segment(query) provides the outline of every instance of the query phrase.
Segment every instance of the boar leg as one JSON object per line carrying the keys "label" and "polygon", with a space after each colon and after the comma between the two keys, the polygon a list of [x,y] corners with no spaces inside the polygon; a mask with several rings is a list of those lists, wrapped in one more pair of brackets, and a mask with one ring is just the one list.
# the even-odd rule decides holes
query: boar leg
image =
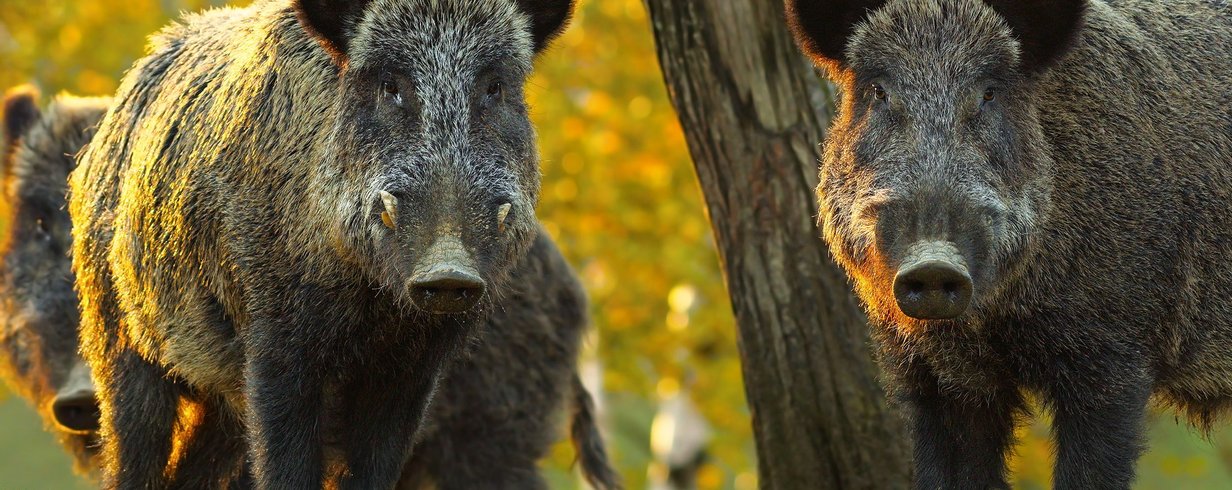
{"label": "boar leg", "polygon": [[[1134,477],[1134,466],[1144,447],[1143,437],[1145,413],[1150,393],[1151,382],[1125,383],[1134,376],[1120,376],[1111,381],[1106,374],[1099,377],[1069,378],[1082,380],[1083,386],[1070,388],[1054,395],[1055,414],[1053,424],[1053,431],[1057,446],[1057,459],[1054,474],[1054,488],[1061,490],[1084,489],[1129,489]],[[1094,359],[1110,359],[1095,355]]]}
{"label": "boar leg", "polygon": [[[435,403],[447,404],[448,410],[432,410],[437,427],[432,436],[417,446],[432,454],[417,453],[416,457],[424,460],[434,480],[436,490],[463,490],[476,488],[522,490],[547,490],[547,484],[539,473],[537,462],[554,440],[558,419],[545,415],[554,407],[543,393],[524,393],[519,397],[508,395],[508,387],[499,384],[510,381],[503,375],[471,376],[491,367],[476,364],[473,360],[452,368],[453,374],[442,381],[444,387]],[[531,399],[543,402],[534,407]],[[490,341],[502,341],[506,339],[493,339],[489,336]]]}
{"label": "boar leg", "polygon": [[949,393],[939,389],[935,377],[930,374],[905,392],[905,401],[914,436],[915,488],[920,490],[955,489],[1007,489],[1005,457],[1013,442],[1014,416],[1021,406],[1021,400],[1013,389],[993,396]]}
{"label": "boar leg", "polygon": [[[519,448],[519,443],[502,440],[501,436],[478,432],[450,437],[449,452],[440,456],[440,463],[435,466],[435,481],[437,490],[458,490],[478,488],[517,490],[546,490],[548,486],[540,474],[532,454],[508,454],[507,447]],[[535,437],[524,433],[523,437]],[[470,439],[464,441],[462,436],[466,436]]]}
{"label": "boar leg", "polygon": [[395,365],[384,365],[358,373],[345,388],[347,394],[344,398],[346,427],[342,435],[348,470],[340,484],[341,489],[393,488],[399,480],[404,466],[410,457],[413,444],[444,368],[460,349],[463,328],[434,327],[423,332],[424,339],[418,344],[426,347],[421,352],[410,355]]}
{"label": "boar leg", "polygon": [[193,428],[183,448],[181,459],[177,462],[173,488],[188,489],[208,489],[235,488],[234,483],[240,479],[246,447],[243,440],[244,426],[238,414],[233,413],[229,405],[221,400],[206,397],[197,404],[202,413],[200,422]]}
{"label": "boar leg", "polygon": [[171,455],[173,434],[177,417],[178,388],[162,369],[146,361],[134,351],[118,347],[114,356],[97,377],[100,389],[101,433],[104,443],[104,474],[103,487],[110,489],[145,489],[166,487],[164,471]]}
{"label": "boar leg", "polygon": [[251,468],[257,489],[320,489],[323,481],[323,452],[321,434],[323,393],[321,369],[311,361],[320,355],[305,348],[296,336],[276,335],[271,333],[310,332],[312,323],[296,321],[284,317],[278,321],[255,321],[248,340],[245,371]]}

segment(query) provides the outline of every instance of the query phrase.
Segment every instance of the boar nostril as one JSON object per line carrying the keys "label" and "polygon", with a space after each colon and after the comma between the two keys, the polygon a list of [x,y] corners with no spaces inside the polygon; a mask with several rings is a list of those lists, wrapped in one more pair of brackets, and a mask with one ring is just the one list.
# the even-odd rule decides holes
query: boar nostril
{"label": "boar nostril", "polygon": [[951,319],[960,316],[968,307],[972,296],[973,285],[964,260],[952,244],[944,242],[922,242],[911,247],[908,252],[908,258],[899,269],[894,281],[894,292],[897,304],[901,311],[909,317],[926,320]]}
{"label": "boar nostril", "polygon": [[902,287],[905,288],[906,293],[913,296],[913,298],[922,294],[925,289],[924,283],[918,281],[905,279],[903,282],[904,283]]}
{"label": "boar nostril", "polygon": [[52,405],[52,411],[55,421],[61,429],[69,432],[80,433],[92,432],[98,430],[100,414],[95,392],[91,390],[80,390],[73,393],[57,396]]}
{"label": "boar nostril", "polygon": [[486,286],[483,280],[473,273],[459,268],[445,266],[433,269],[412,279],[411,290],[412,300],[421,308],[436,314],[459,313],[468,310],[476,304],[482,295]]}

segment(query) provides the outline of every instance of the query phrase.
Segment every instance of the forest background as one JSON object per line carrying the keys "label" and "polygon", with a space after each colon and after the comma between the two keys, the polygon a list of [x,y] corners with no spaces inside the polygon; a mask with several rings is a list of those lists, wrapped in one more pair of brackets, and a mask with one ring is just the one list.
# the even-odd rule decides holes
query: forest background
{"label": "forest background", "polygon": [[[584,362],[597,375],[609,447],[629,489],[649,488],[667,472],[660,458],[674,427],[670,416],[656,415],[667,400],[689,399],[709,426],[708,459],[697,477],[699,489],[757,489],[755,453],[740,369],[735,327],[710,229],[683,135],[665,92],[645,7],[640,0],[582,0],[571,28],[539,61],[527,88],[532,116],[538,130],[544,180],[538,215],[576,269],[589,293],[593,328]],[[0,8],[0,88],[33,82],[48,96],[64,91],[82,95],[106,95],[112,93],[125,70],[144,53],[146,37],[184,12],[247,3],[216,0],[2,0]],[[1207,440],[1166,411],[1151,415],[1151,450],[1141,461],[1138,488],[1232,488],[1232,431],[1218,430]],[[68,461],[27,405],[0,386],[0,488],[90,488],[85,481],[71,474]],[[1020,428],[1021,442],[1012,464],[1018,489],[1048,488],[1052,463],[1046,419]],[[582,488],[571,467],[573,453],[563,440],[543,464],[556,489]]]}

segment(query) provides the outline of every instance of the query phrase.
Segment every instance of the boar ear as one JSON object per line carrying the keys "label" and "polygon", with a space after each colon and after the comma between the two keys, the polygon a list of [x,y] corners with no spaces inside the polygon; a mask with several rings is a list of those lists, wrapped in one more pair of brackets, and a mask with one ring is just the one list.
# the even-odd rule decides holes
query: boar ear
{"label": "boar ear", "polygon": [[826,66],[842,66],[847,62],[844,58],[847,42],[857,24],[865,19],[871,11],[875,10],[884,4],[886,0],[785,0],[785,6],[787,22],[799,47],[819,65]]}
{"label": "boar ear", "polygon": [[1020,61],[1023,71],[1029,73],[1037,73],[1049,67],[1063,56],[1076,42],[1083,25],[1083,20],[1087,5],[1086,0],[985,0],[987,4],[999,13],[1006,21],[1021,45]]}
{"label": "boar ear", "polygon": [[293,7],[301,24],[307,32],[319,42],[322,46],[340,65],[345,63],[347,56],[347,47],[354,34],[355,26],[361,21],[366,7],[370,4],[372,0],[294,0]]}
{"label": "boar ear", "polygon": [[31,85],[21,85],[10,89],[5,93],[3,113],[4,127],[4,148],[10,148],[20,138],[38,121],[41,115],[38,106],[39,91]]}
{"label": "boar ear", "polygon": [[38,107],[39,91],[31,85],[22,85],[9,89],[4,96],[3,119],[3,144],[2,148],[3,168],[0,168],[4,176],[10,175],[10,167],[13,162],[16,143],[38,122],[41,117],[41,113]]}
{"label": "boar ear", "polygon": [[539,53],[564,30],[572,14],[575,4],[574,0],[517,0],[516,3],[521,11],[528,16],[531,22],[532,39],[535,53]]}

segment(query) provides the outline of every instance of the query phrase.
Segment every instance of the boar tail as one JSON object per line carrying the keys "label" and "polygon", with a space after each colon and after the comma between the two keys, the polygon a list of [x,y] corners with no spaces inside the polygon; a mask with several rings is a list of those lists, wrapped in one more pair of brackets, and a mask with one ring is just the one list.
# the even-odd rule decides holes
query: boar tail
{"label": "boar tail", "polygon": [[580,463],[583,475],[589,484],[597,490],[618,490],[622,488],[619,477],[610,464],[602,437],[599,432],[595,414],[593,399],[575,372],[573,378],[574,398],[571,428],[571,438],[577,455],[575,463]]}

